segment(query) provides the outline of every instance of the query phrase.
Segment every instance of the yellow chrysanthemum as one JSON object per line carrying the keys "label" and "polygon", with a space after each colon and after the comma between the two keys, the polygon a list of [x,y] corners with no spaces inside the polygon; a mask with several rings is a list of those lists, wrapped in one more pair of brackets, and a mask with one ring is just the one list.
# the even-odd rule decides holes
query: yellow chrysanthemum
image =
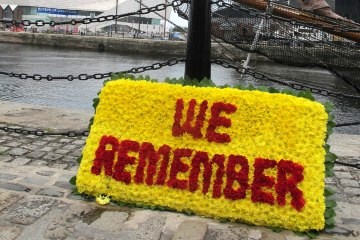
{"label": "yellow chrysanthemum", "polygon": [[[233,89],[201,88],[161,83],[151,83],[144,81],[121,80],[109,82],[102,90],[93,125],[85,146],[77,180],[78,191],[95,196],[105,193],[114,200],[142,203],[148,205],[169,207],[178,211],[190,210],[200,215],[218,218],[227,218],[231,220],[240,220],[258,225],[281,227],[301,231],[312,229],[323,229],[325,223],[324,216],[325,207],[324,198],[324,159],[325,151],[323,147],[326,131],[327,115],[323,106],[319,103],[283,94],[273,94],[256,91],[244,91]],[[303,180],[299,181],[297,187],[303,192],[304,206],[296,210],[292,205],[292,195],[287,193],[284,206],[278,204],[276,187],[263,187],[259,190],[275,197],[274,205],[252,201],[255,158],[269,159],[278,162],[288,160],[303,167]],[[247,159],[249,168],[248,177],[249,186],[244,193],[246,198],[235,200],[225,198],[223,192],[227,182],[226,168],[219,186],[221,191],[219,198],[213,198],[214,186],[219,165],[213,165],[210,177],[210,185],[203,194],[204,167],[202,166],[198,175],[198,188],[191,192],[186,182],[191,176],[191,160],[195,152],[205,152],[211,160],[217,153],[225,156],[224,167],[228,165],[230,155],[241,155]],[[174,137],[173,129],[177,102],[181,98],[184,102],[181,124],[186,120],[186,115],[191,119],[190,102],[194,99],[196,103],[190,128],[195,126],[201,107],[201,103],[208,104],[197,139],[187,132]],[[168,165],[161,166],[163,159],[157,162],[155,168],[149,170],[150,155],[143,155],[146,160],[145,165],[139,161],[141,148],[145,146],[153,146],[155,152],[165,145],[171,148]],[[212,132],[228,135],[229,141],[225,143],[209,141],[209,130],[215,123],[216,129]],[[174,149],[191,149],[191,157],[182,157],[174,164]],[[237,110],[230,109],[216,113],[216,103],[235,105]],[[265,169],[262,173],[267,177],[277,179],[278,168]],[[180,164],[181,171],[173,173],[179,181],[174,183],[170,181],[171,168]],[[101,147],[101,141],[104,136],[112,138],[112,144]],[[230,126],[220,125],[221,117],[231,120]],[[165,172],[164,181],[155,185],[161,171]],[[183,189],[173,188],[182,181],[186,183]],[[103,203],[111,199],[99,197],[99,201]],[[232,188],[239,188],[239,183],[234,181]],[[122,147],[127,149],[125,154],[119,152]],[[153,175],[148,176],[149,171],[153,171]],[[118,158],[125,159],[123,163]],[[106,170],[103,164],[108,164]],[[107,150],[106,154],[100,153]],[[236,172],[240,169],[237,165]]]}
{"label": "yellow chrysanthemum", "polygon": [[110,203],[111,199],[110,197],[106,195],[100,194],[100,195],[96,197],[96,202],[101,205],[105,205]]}

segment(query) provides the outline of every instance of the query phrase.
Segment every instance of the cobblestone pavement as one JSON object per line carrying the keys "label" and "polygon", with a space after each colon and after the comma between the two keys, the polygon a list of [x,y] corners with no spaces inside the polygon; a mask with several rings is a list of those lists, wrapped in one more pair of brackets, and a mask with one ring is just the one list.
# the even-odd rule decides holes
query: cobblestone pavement
{"label": "cobblestone pavement", "polygon": [[[220,239],[280,239],[293,240],[308,239],[303,236],[298,236],[289,230],[276,233],[266,228],[234,223],[221,223],[212,219],[184,215],[179,213],[154,211],[108,205],[104,207],[97,205],[93,202],[88,202],[71,193],[72,187],[68,182],[71,177],[75,175],[78,167],[77,159],[80,155],[85,142],[85,138],[74,138],[50,136],[42,137],[12,133],[5,133],[0,130],[0,240],[23,239],[151,239],[162,240],[175,239],[198,239],[215,240]],[[360,171],[353,168],[336,165],[335,170],[335,176],[327,180],[327,184],[337,191],[334,197],[338,202],[336,222],[338,226],[331,231],[322,233],[318,239],[360,239],[359,227],[360,223]],[[340,160],[350,162],[359,162],[359,156],[351,156],[353,150],[357,153],[360,149],[352,149],[359,146],[359,136],[351,137],[346,144],[351,149],[345,152],[343,147],[338,149],[343,151]],[[334,144],[335,148],[344,143],[344,138],[339,135]]]}

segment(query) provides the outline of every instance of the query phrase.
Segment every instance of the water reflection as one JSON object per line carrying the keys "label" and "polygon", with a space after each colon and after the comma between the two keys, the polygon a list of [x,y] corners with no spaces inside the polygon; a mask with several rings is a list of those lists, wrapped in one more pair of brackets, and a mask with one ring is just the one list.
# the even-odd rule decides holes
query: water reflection
{"label": "water reflection", "polygon": [[[97,73],[115,72],[148,65],[158,62],[166,61],[169,57],[163,56],[125,55],[64,49],[57,49],[33,46],[0,43],[0,71],[34,74],[50,75],[78,75],[82,73],[92,74]],[[103,80],[73,81],[54,81],[50,83],[44,80],[38,82],[33,80],[21,80],[0,75],[0,100],[77,109],[92,110],[92,100],[101,89]],[[348,86],[325,70],[282,66],[278,64],[267,62],[254,61],[253,64],[256,69],[277,78],[281,78],[314,85],[334,91],[338,91],[356,94],[350,91]],[[236,71],[213,65],[212,70],[212,79],[218,85],[252,84],[256,86],[273,86],[278,89],[284,86],[254,79],[246,74],[243,78]],[[315,96],[320,102],[332,101],[335,107],[334,111],[338,122],[351,122],[360,120],[360,101],[356,100],[329,98],[321,96]],[[184,63],[154,71],[143,73],[161,81],[167,77],[182,77],[184,73]],[[339,128],[340,132],[356,133],[360,134],[360,127]]]}

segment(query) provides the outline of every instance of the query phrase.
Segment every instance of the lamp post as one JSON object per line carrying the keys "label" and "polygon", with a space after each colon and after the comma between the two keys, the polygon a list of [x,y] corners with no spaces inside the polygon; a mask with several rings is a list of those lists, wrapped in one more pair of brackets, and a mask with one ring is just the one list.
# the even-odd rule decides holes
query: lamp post
{"label": "lamp post", "polygon": [[[115,19],[115,37],[117,33],[117,17]],[[115,13],[116,17],[118,14],[118,0],[116,0],[116,15]]]}

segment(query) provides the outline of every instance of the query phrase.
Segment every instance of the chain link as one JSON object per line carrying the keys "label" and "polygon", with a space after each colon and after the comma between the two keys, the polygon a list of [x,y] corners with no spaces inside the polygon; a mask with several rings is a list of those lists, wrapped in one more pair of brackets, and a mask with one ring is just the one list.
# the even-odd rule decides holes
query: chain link
{"label": "chain link", "polygon": [[348,95],[342,93],[336,92],[332,92],[326,89],[322,89],[314,87],[308,86],[303,85],[298,83],[290,83],[269,77],[260,72],[257,72],[249,68],[245,68],[243,67],[230,64],[228,61],[220,59],[215,59],[217,60],[212,60],[212,62],[225,68],[230,68],[236,70],[238,73],[242,74],[246,74],[260,80],[269,81],[290,87],[290,88],[301,91],[304,90],[308,90],[313,93],[316,94],[324,96],[334,97],[339,98],[345,98],[356,99],[360,100],[360,96]]}
{"label": "chain link", "polygon": [[353,123],[348,123],[336,124],[336,127],[342,127],[351,126],[360,125],[360,122],[351,122]]}
{"label": "chain link", "polygon": [[[44,136],[64,136],[72,138],[75,137],[85,137],[89,136],[89,131],[77,131],[57,132],[49,132],[42,130],[32,130],[24,128],[16,127],[14,127],[0,126],[0,130],[1,130],[7,133],[15,133],[25,135],[33,135],[41,137]],[[337,161],[335,161],[335,164],[337,164],[354,168],[360,169],[360,163],[354,164]]]}
{"label": "chain link", "polygon": [[69,21],[63,21],[59,22],[51,21],[47,22],[42,20],[33,21],[27,20],[6,20],[0,19],[0,23],[15,25],[19,25],[28,26],[34,25],[40,27],[48,25],[52,26],[69,24],[73,25],[82,24],[88,24],[96,22],[101,22],[110,21],[121,18],[131,16],[142,14],[143,15],[148,14],[153,12],[162,11],[169,7],[177,7],[183,4],[191,2],[189,0],[174,0],[167,4],[162,3],[155,6],[146,8],[142,8],[137,11],[122,14],[118,15],[110,15],[93,18],[86,18],[79,20],[73,19]]}
{"label": "chain link", "polygon": [[14,133],[26,135],[45,136],[63,136],[72,137],[87,136],[89,135],[89,131],[88,130],[84,131],[77,131],[57,132],[50,132],[42,130],[35,130],[17,127],[0,126],[0,130],[1,130],[7,133]]}
{"label": "chain link", "polygon": [[[31,75],[24,73],[19,73],[21,74],[10,72],[0,72],[0,75],[4,75],[8,76],[12,78],[18,78],[23,80],[27,79],[31,79],[36,81],[45,80],[49,81],[58,80],[66,80],[70,81],[77,80],[84,81],[92,79],[97,79],[95,80],[103,79],[111,77],[112,72],[105,73],[85,74],[80,74],[76,76],[72,75],[62,76],[43,75],[37,74]],[[172,58],[164,62],[158,62],[151,65],[135,68],[128,70],[117,72],[115,73],[123,73],[136,74],[151,70],[157,70],[163,67],[168,66],[172,66],[186,61],[186,58]]]}
{"label": "chain link", "polygon": [[350,167],[360,169],[360,163],[354,164],[342,162],[336,160],[335,163],[336,164],[337,164]]}
{"label": "chain link", "polygon": [[[326,89],[322,89],[314,87],[304,85],[297,83],[290,83],[269,77],[264,74],[260,72],[257,72],[252,69],[234,65],[225,60],[217,59],[210,62],[229,69],[234,69],[239,73],[249,75],[257,79],[265,81],[269,81],[290,87],[290,88],[301,91],[302,90],[308,90],[313,93],[324,96],[340,98],[341,99],[345,98],[356,99],[360,100],[360,96],[349,95],[337,92],[332,92]],[[45,80],[49,81],[58,80],[66,80],[70,81],[77,80],[84,81],[92,79],[96,79],[97,80],[111,77],[112,72],[105,73],[87,74],[81,74],[77,76],[70,75],[64,76],[56,76],[48,75],[46,76],[38,74],[30,75],[23,73],[20,74],[16,73],[0,72],[0,75],[4,75],[15,78],[24,79],[31,79],[36,81]],[[116,72],[114,73],[118,74],[125,73],[134,74],[138,74],[147,71],[154,70],[158,70],[166,66],[172,66],[181,63],[186,62],[186,58],[173,58],[163,62],[159,62],[146,66],[139,67],[124,71]]]}

